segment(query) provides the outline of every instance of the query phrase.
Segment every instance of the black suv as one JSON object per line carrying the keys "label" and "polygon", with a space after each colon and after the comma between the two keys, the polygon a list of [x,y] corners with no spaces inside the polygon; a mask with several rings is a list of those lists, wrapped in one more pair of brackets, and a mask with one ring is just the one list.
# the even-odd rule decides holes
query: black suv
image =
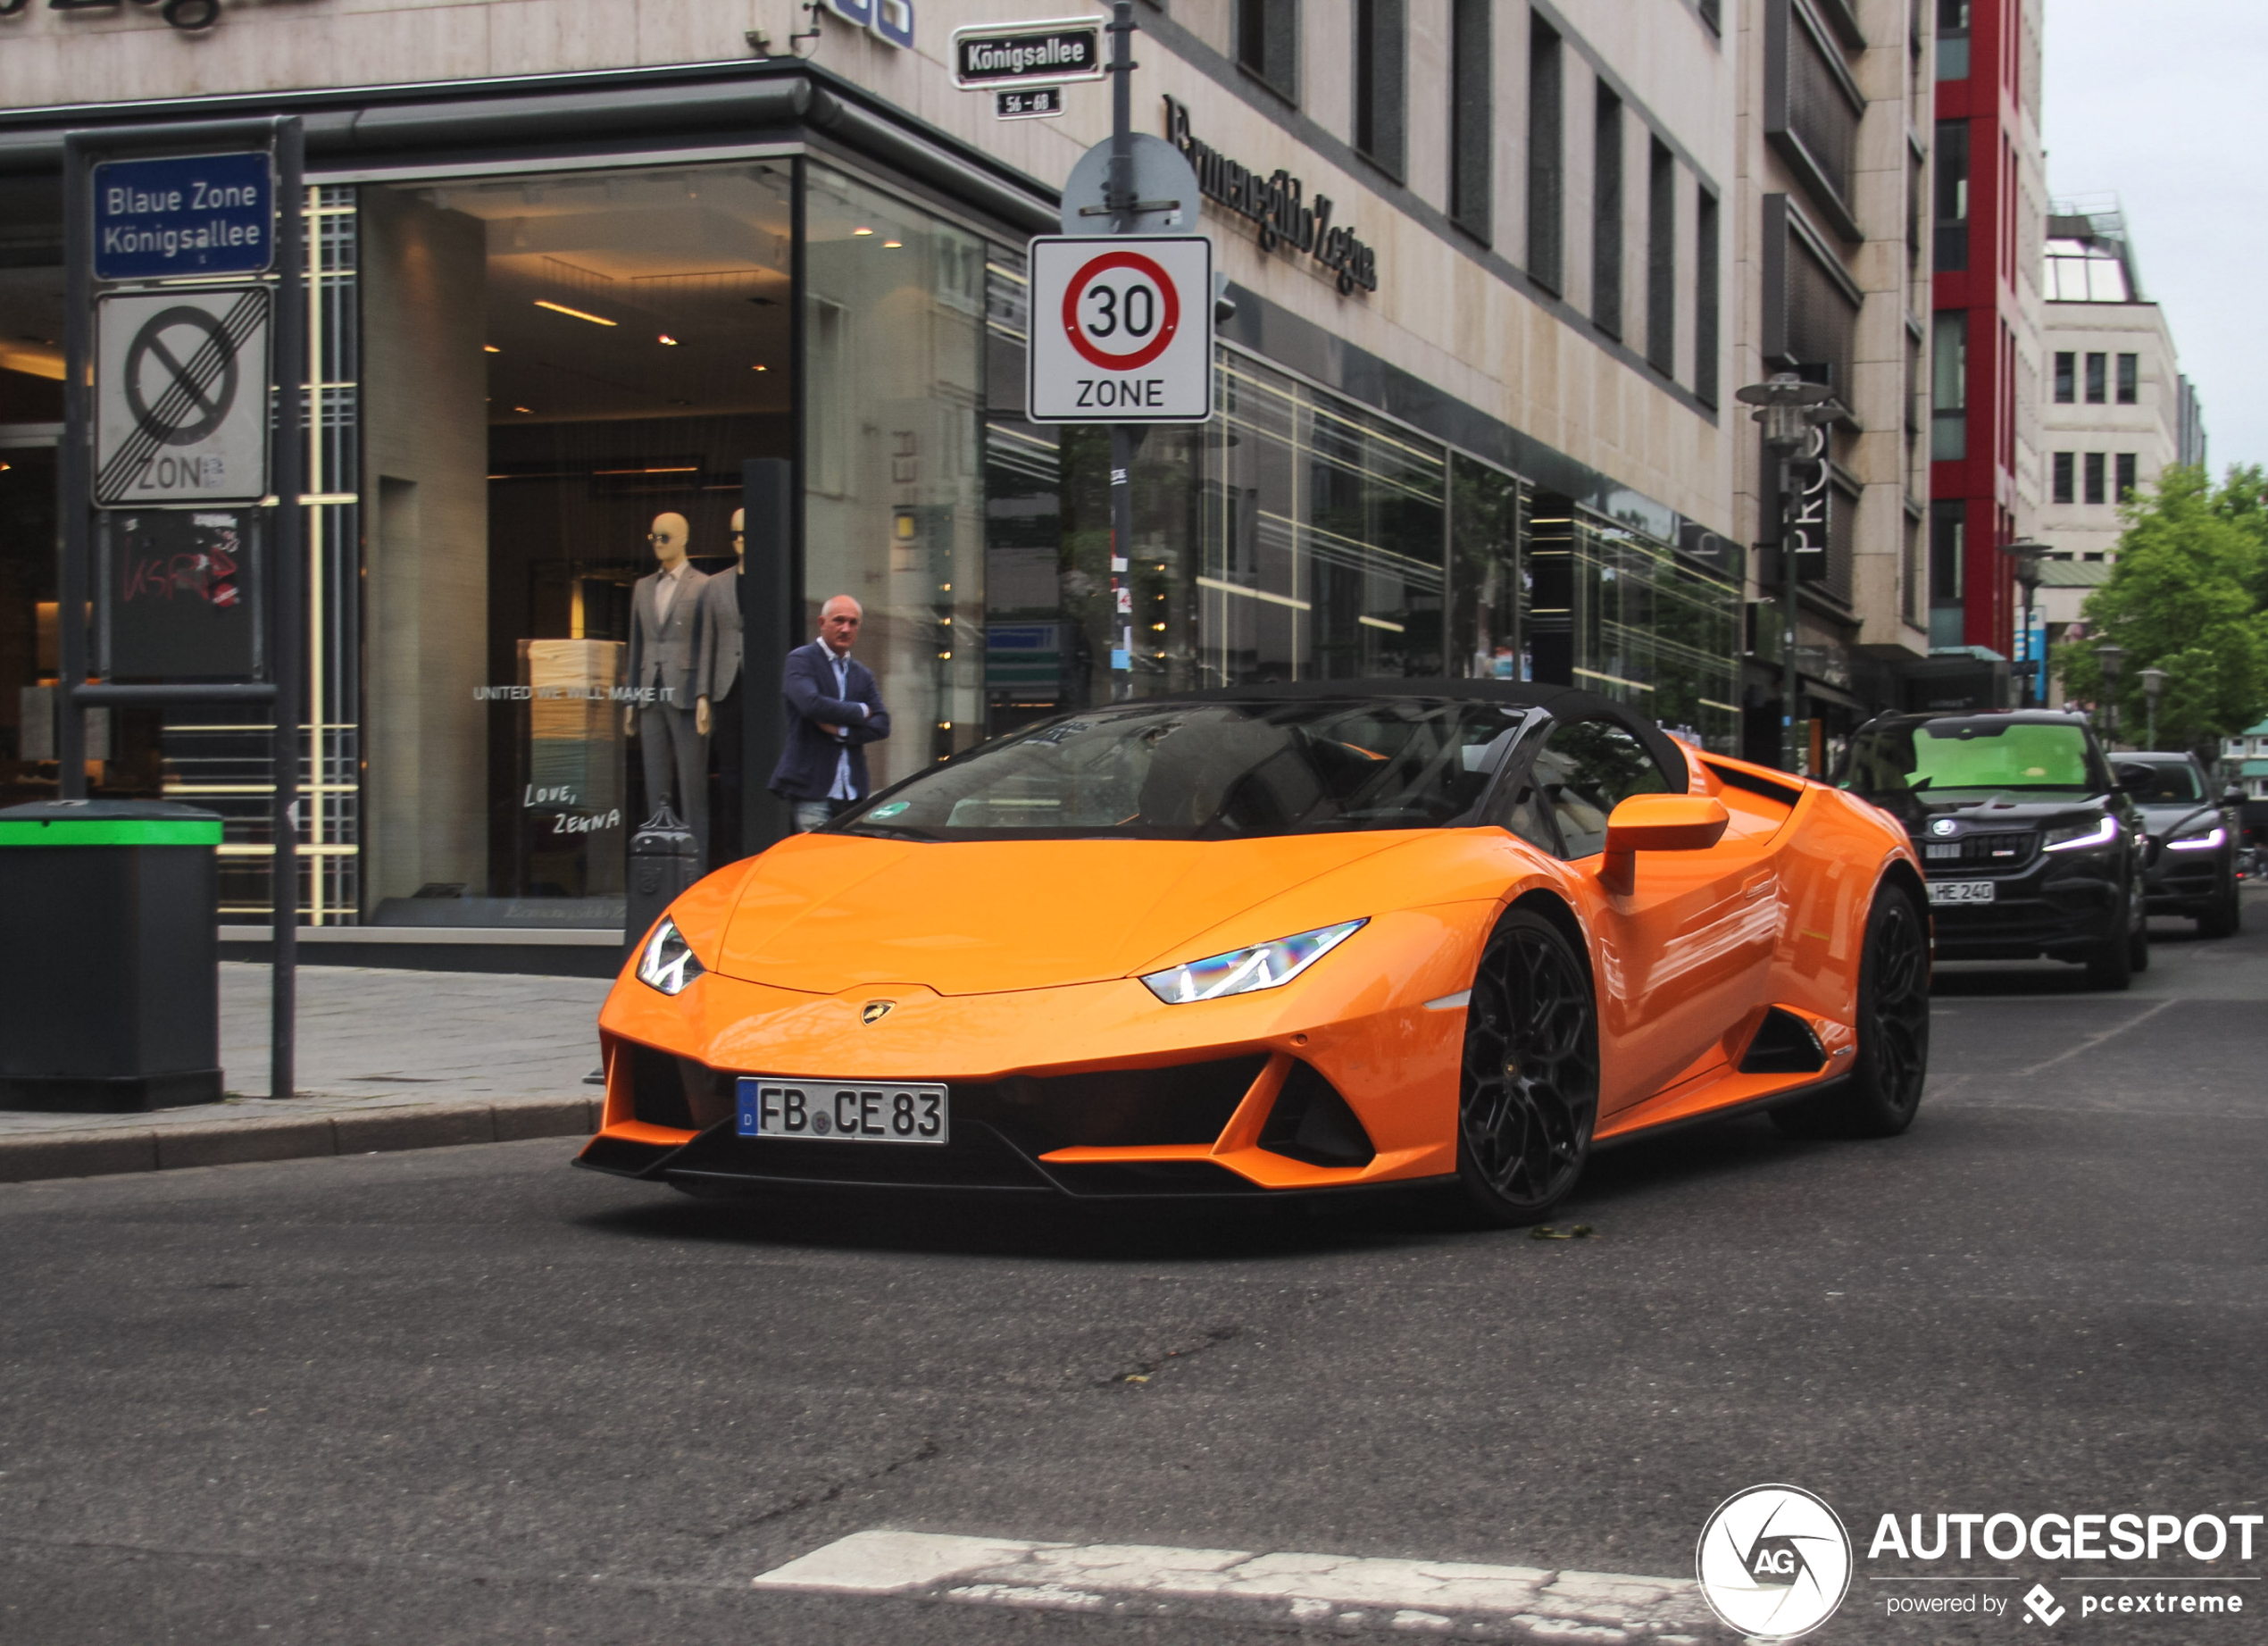
{"label": "black suv", "polygon": [[1948,959],[2061,958],[2086,964],[2089,986],[2122,990],[2149,960],[2143,887],[2144,832],[2139,810],[2117,784],[2089,724],[2077,714],[2028,711],[1878,716],[1855,732],[1841,778],[1842,786],[1889,811],[1905,825],[1927,874],[1938,958]]}
{"label": "black suv", "polygon": [[2114,774],[2139,809],[2149,842],[2145,868],[2146,901],[2149,913],[2189,916],[2196,920],[2200,935],[2212,939],[2234,935],[2239,929],[2241,910],[2236,858],[2240,831],[2236,821],[2242,791],[2232,790],[2214,799],[2205,773],[2192,755],[2170,753],[2122,753],[2114,757]]}

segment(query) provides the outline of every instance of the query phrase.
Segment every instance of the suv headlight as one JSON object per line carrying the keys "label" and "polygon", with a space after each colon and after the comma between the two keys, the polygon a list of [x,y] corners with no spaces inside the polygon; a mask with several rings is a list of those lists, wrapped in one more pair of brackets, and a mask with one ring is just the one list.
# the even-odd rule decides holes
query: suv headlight
{"label": "suv headlight", "polygon": [[2046,831],[2042,848],[2047,851],[2082,851],[2109,846],[2118,839],[2119,828],[2115,819],[2106,815],[2095,823],[2082,823],[2052,826]]}
{"label": "suv headlight", "polygon": [[678,996],[705,970],[672,920],[665,915],[644,945],[635,973],[639,981],[666,995]]}
{"label": "suv headlight", "polygon": [[2187,831],[2166,842],[2168,849],[2180,851],[2197,851],[2216,849],[2225,842],[2227,836],[2224,827],[2215,823]]}
{"label": "suv headlight", "polygon": [[1186,1003],[1269,990],[1288,983],[1367,923],[1365,917],[1140,975],[1140,981],[1165,1003]]}

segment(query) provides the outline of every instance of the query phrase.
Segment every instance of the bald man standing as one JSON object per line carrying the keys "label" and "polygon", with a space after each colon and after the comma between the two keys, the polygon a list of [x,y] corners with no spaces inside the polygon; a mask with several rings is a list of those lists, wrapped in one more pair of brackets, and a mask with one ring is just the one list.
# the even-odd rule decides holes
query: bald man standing
{"label": "bald man standing", "polygon": [[773,793],[792,803],[796,831],[813,831],[844,812],[870,791],[864,745],[888,738],[890,722],[871,671],[849,656],[863,620],[860,603],[848,595],[836,595],[821,608],[819,638],[789,652],[783,671],[783,692],[788,720],[784,749],[768,786]]}
{"label": "bald man standing", "polygon": [[635,730],[640,740],[648,815],[671,799],[705,852],[707,835],[706,764],[695,706],[705,668],[699,648],[701,590],[708,578],[688,564],[689,529],[686,517],[672,512],[655,515],[646,536],[657,569],[635,583],[629,660],[630,685],[638,693],[626,714],[626,731]]}

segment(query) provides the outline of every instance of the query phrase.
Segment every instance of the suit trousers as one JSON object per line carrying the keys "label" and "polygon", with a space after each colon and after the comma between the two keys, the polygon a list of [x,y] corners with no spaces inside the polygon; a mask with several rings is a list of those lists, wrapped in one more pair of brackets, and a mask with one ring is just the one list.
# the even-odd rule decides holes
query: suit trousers
{"label": "suit trousers", "polygon": [[696,731],[694,709],[656,705],[639,706],[638,719],[648,816],[667,798],[694,834],[705,856],[708,836],[708,803],[705,753]]}
{"label": "suit trousers", "polygon": [[713,813],[713,848],[707,860],[713,868],[738,860],[747,854],[744,841],[743,705],[738,680],[721,698],[713,699],[710,746],[713,755],[718,786]]}

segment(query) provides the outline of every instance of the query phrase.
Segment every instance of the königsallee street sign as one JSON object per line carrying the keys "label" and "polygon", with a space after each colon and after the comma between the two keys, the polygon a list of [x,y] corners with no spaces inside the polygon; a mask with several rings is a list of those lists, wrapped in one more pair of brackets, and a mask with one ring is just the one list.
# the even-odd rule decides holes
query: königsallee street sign
{"label": "k\u00f6nigsallee street sign", "polygon": [[120,281],[265,272],[272,264],[274,196],[271,163],[264,151],[106,161],[93,168],[94,275],[98,281]]}

